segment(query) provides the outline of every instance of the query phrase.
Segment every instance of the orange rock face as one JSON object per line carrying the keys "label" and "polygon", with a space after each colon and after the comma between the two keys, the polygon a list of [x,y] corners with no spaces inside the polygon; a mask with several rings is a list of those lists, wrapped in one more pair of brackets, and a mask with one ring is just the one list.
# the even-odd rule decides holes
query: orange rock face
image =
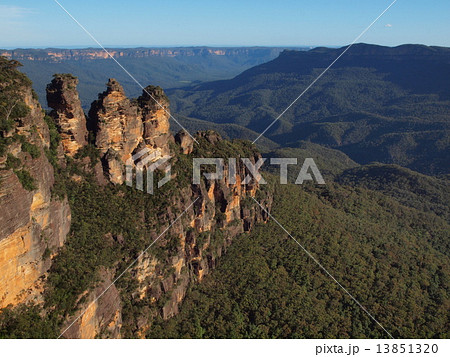
{"label": "orange rock face", "polygon": [[121,85],[112,78],[107,85],[107,89],[104,93],[100,94],[98,100],[94,102],[89,115],[96,121],[96,146],[103,156],[109,149],[113,149],[118,155],[121,160],[125,162],[129,157],[128,155],[135,149],[142,140],[143,130],[142,121],[139,117],[138,111],[138,107],[129,100],[126,96]]}
{"label": "orange rock face", "polygon": [[2,273],[0,276],[0,308],[5,307],[11,304],[15,305],[26,300],[33,292],[39,292],[38,279],[42,270],[42,261],[37,257],[36,251],[40,248],[35,246],[31,232],[31,225],[27,225],[20,228],[12,234],[0,242],[0,270]]}
{"label": "orange rock face", "polygon": [[[43,153],[44,147],[48,147],[49,135],[47,126],[44,121],[41,107],[31,94],[31,88],[24,88],[24,102],[30,107],[30,112],[14,129],[15,133],[26,137],[27,141],[37,147],[42,154],[33,159],[28,153],[23,152],[20,145],[11,145],[7,150],[7,154],[15,156],[21,163],[20,171],[26,170],[34,180],[35,188],[31,190],[24,189],[13,169],[0,171],[0,308],[32,300],[40,301],[41,297],[43,278],[51,263],[50,256],[58,247],[62,246],[69,231],[71,218],[69,204],[65,201],[52,200],[50,191],[54,181],[53,168]],[[47,250],[49,254],[44,254]]]}
{"label": "orange rock face", "polygon": [[80,148],[87,144],[87,135],[86,120],[76,88],[78,83],[78,79],[70,75],[55,75],[54,79],[47,87],[47,97],[48,105],[53,109],[49,116],[53,117],[59,129],[62,144],[65,154],[69,156],[74,156]]}
{"label": "orange rock face", "polygon": [[[120,296],[116,287],[111,284],[112,273],[108,271],[101,272],[103,282],[92,291],[86,291],[87,299],[86,303],[81,306],[79,310],[75,313],[73,318],[67,321],[67,325],[63,331],[71,324],[73,325],[65,332],[64,337],[71,338],[94,339],[102,333],[102,337],[117,338],[121,338],[120,330],[122,326],[122,317],[120,303]],[[81,317],[74,322],[73,322],[77,317]]]}
{"label": "orange rock face", "polygon": [[170,133],[170,127],[169,120],[170,116],[169,101],[161,87],[147,86],[143,92],[142,96],[138,98],[139,107],[141,112],[144,131],[143,132],[143,136],[145,144],[148,148],[159,149],[161,152],[162,156],[168,155],[170,153],[169,146],[169,140],[173,139]]}
{"label": "orange rock face", "polygon": [[107,90],[99,95],[98,100],[93,103],[88,116],[92,122],[96,136],[96,145],[100,151],[105,168],[105,173],[111,182],[119,184],[124,183],[124,169],[126,161],[139,150],[146,148],[150,149],[149,154],[155,153],[154,161],[170,154],[169,143],[173,139],[170,133],[169,116],[169,102],[161,88],[149,86],[143,91],[143,95],[135,101],[128,100],[121,85],[115,79],[110,79],[107,85]]}

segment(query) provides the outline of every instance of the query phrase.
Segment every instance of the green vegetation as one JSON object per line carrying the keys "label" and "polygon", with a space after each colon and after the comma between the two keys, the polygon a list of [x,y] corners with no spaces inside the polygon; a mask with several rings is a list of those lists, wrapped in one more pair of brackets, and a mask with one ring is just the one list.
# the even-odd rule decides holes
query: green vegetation
{"label": "green vegetation", "polygon": [[[394,337],[411,338],[448,338],[448,312],[446,306],[449,295],[449,250],[441,243],[437,249],[432,246],[434,241],[447,242],[450,229],[448,223],[429,214],[405,207],[378,193],[363,189],[354,189],[333,185],[321,189],[308,185],[303,187],[295,186],[277,186],[272,213],[287,230],[337,278],[383,325]],[[388,338],[386,334],[334,283],[274,221],[258,226],[254,231],[235,240],[218,266],[200,285],[194,287],[183,303],[180,314],[170,320],[157,322],[147,334],[150,338]]]}
{"label": "green vegetation", "polygon": [[22,144],[21,149],[22,147],[22,151],[27,152],[30,154],[33,159],[35,159],[39,157],[41,152],[37,146],[28,142],[24,141]]}
{"label": "green vegetation", "polygon": [[30,109],[23,101],[22,95],[20,91],[23,86],[31,86],[31,81],[23,74],[16,69],[22,65],[14,60],[8,60],[4,57],[0,57],[0,156],[4,155],[9,144],[11,144],[12,139],[5,134],[9,132],[14,128],[16,119],[26,116],[29,113]]}
{"label": "green vegetation", "polygon": [[25,190],[32,191],[36,189],[37,189],[36,182],[35,180],[25,168],[23,168],[19,170],[14,170],[14,172],[18,178],[22,186]]}
{"label": "green vegetation", "polygon": [[[292,183],[295,182],[305,158],[313,158],[325,180],[326,181],[333,179],[335,175],[340,174],[343,170],[353,168],[359,165],[342,152],[338,150],[327,148],[323,146],[309,142],[299,142],[299,148],[281,148],[263,155],[269,158],[297,158],[297,165],[292,165],[288,166],[288,181]],[[264,167],[270,172],[279,175],[280,169],[277,165],[268,165]]]}
{"label": "green vegetation", "polygon": [[59,78],[71,80],[72,79],[77,79],[77,77],[70,73],[55,73],[54,75],[53,73],[53,78]]}
{"label": "green vegetation", "polygon": [[[124,256],[130,259],[140,251],[148,241],[145,237],[142,224],[135,219],[141,215],[141,208],[146,195],[128,190],[124,187],[101,187],[96,184],[94,177],[87,177],[80,184],[67,179],[64,186],[72,211],[72,217],[71,232],[66,243],[54,260],[51,268],[45,295],[46,306],[61,318],[74,312],[77,307],[79,295],[84,291],[100,281],[99,271],[101,267],[110,268]],[[127,246],[123,247],[112,239],[106,239],[109,232],[112,236],[123,235]],[[71,168],[70,174],[83,173],[76,166]]]}
{"label": "green vegetation", "polygon": [[55,321],[49,319],[45,316],[42,316],[42,311],[36,306],[28,305],[24,305],[14,309],[5,308],[1,310],[0,319],[0,338],[6,338],[17,339],[15,338],[27,339],[58,338],[58,327]]}
{"label": "green vegetation", "polygon": [[[400,165],[427,174],[449,174],[448,156],[449,146],[449,122],[450,92],[444,78],[450,74],[450,67],[448,63],[448,49],[417,46],[390,48],[360,44],[355,46],[293,106],[277,121],[265,135],[271,142],[283,147],[302,148],[307,141],[342,151],[358,164],[367,164],[374,161]],[[275,60],[252,68],[230,80],[205,83],[168,91],[173,108],[184,125],[204,127],[205,122],[211,122],[232,138],[242,138],[254,133],[261,133],[338,55],[343,49],[317,49],[309,51],[285,51]],[[271,152],[274,148],[261,140],[261,148]],[[249,139],[253,140],[258,136],[253,134]],[[236,131],[236,127],[244,128]]]}
{"label": "green vegetation", "polygon": [[78,153],[76,155],[76,159],[79,159],[89,157],[91,164],[92,168],[100,159],[100,155],[98,149],[92,144],[88,144],[80,149]]}
{"label": "green vegetation", "polygon": [[13,155],[9,153],[8,153],[6,162],[5,169],[18,169],[22,164],[21,160]]}
{"label": "green vegetation", "polygon": [[56,124],[51,116],[45,115],[44,119],[48,127],[50,136],[50,144],[48,149],[45,149],[45,151],[47,158],[52,165],[52,166],[56,168],[57,167],[58,157],[57,159],[58,153],[58,146],[60,142],[60,137]]}
{"label": "green vegetation", "polygon": [[428,176],[394,165],[373,164],[347,170],[343,172],[337,177],[337,181],[343,184],[353,187],[360,186],[372,190],[379,191],[395,199],[403,205],[415,208],[423,212],[433,212],[450,222],[450,187],[448,178],[440,178]]}
{"label": "green vegetation", "polygon": [[[300,243],[309,251],[396,337],[448,338],[448,313],[446,307],[449,295],[448,265],[450,225],[433,210],[425,213],[417,204],[402,205],[403,197],[379,190],[367,179],[366,187],[350,187],[347,181],[338,184],[331,182],[325,187],[305,186],[275,186],[273,214]],[[218,267],[198,285],[192,288],[182,305],[180,314],[166,322],[156,318],[146,337],[193,338],[386,338],[385,334],[273,221],[269,220],[268,224],[258,226],[250,233],[239,236],[219,261]],[[173,168],[178,178],[152,196],[123,186],[98,186],[93,177],[74,161],[64,170],[60,169],[58,179],[64,180],[63,191],[72,206],[72,229],[66,243],[53,262],[45,292],[45,315],[36,315],[37,307],[6,309],[0,317],[0,336],[33,336],[52,337],[64,319],[71,315],[84,300],[79,300],[80,295],[100,282],[105,268],[120,272],[150,243],[150,231],[160,231],[161,212],[165,212],[172,199],[189,180],[187,172],[192,169],[189,157],[177,154]],[[157,303],[132,298],[137,282],[128,272],[118,281],[123,305],[123,335],[132,337],[134,319],[149,308],[161,309],[166,301],[163,296]],[[238,147],[242,156],[255,154],[253,145],[240,141],[212,145],[202,142],[196,153],[219,155]],[[179,250],[179,237],[168,235],[152,248],[152,253],[162,262]],[[225,238],[220,228],[211,233],[205,232],[196,237],[197,244],[202,245],[209,239],[213,251]],[[419,194],[421,186],[436,194],[440,188],[421,174],[418,181],[410,181],[409,191]],[[382,170],[382,167],[357,168],[345,172],[341,177],[350,180],[364,170]],[[41,333],[21,326],[31,321],[41,327]],[[244,207],[252,208],[256,204],[249,198],[242,203]],[[82,176],[82,182],[75,182],[69,178],[75,174]],[[274,191],[272,183],[261,189]],[[398,181],[400,187],[405,185],[400,174]],[[89,157],[90,150],[86,149],[82,156]],[[404,175],[415,176],[408,170]],[[224,218],[217,214],[218,221]]]}

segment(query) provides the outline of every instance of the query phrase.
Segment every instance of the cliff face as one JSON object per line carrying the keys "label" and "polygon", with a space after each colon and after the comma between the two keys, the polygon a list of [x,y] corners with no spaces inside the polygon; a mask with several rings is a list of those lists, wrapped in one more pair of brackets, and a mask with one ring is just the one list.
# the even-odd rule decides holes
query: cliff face
{"label": "cliff face", "polygon": [[[254,182],[247,185],[241,184],[248,172],[241,162],[237,167],[236,183],[229,183],[229,166],[225,167],[223,179],[213,181],[202,181],[200,185],[188,185],[168,198],[167,208],[159,213],[156,228],[150,231],[149,243],[158,240],[154,247],[145,252],[131,268],[127,285],[134,287],[124,296],[128,305],[135,307],[132,314],[128,309],[124,312],[124,303],[118,293],[119,289],[114,283],[105,295],[100,295],[111,283],[111,272],[102,273],[102,282],[92,293],[86,293],[87,300],[74,315],[76,317],[87,309],[86,313],[71,326],[64,336],[71,338],[95,338],[144,337],[152,326],[152,321],[159,317],[167,319],[177,314],[188,289],[191,284],[200,282],[216,265],[218,260],[226,251],[230,244],[242,233],[250,231],[255,223],[266,221],[268,217],[251,202],[250,196],[255,196],[260,186]],[[272,197],[263,193],[260,200],[267,207],[271,207]],[[185,213],[181,219],[172,224],[183,210]],[[203,144],[209,136],[197,137]],[[75,320],[70,318],[65,324],[66,328]],[[255,163],[259,155],[249,158]],[[214,142],[222,140],[214,135]],[[159,235],[167,229],[166,233],[158,239]],[[188,206],[196,200],[193,207]],[[122,271],[116,271],[116,276]]]}
{"label": "cliff face", "polygon": [[[55,77],[47,89],[53,117],[60,133],[64,154],[74,157],[66,163],[68,167],[58,167],[58,180],[76,187],[76,194],[82,197],[83,210],[97,212],[100,227],[106,227],[95,199],[91,202],[81,189],[81,183],[103,174],[117,187],[124,181],[124,164],[136,151],[146,148],[155,155],[154,160],[163,157],[170,158],[172,173],[170,185],[160,196],[155,197],[142,193],[152,208],[150,212],[146,206],[134,208],[135,214],[129,218],[137,228],[141,223],[145,228],[145,242],[158,241],[154,248],[147,250],[127,241],[127,232],[117,235],[104,228],[100,235],[108,245],[116,247],[120,260],[108,265],[100,265],[96,282],[75,293],[75,314],[60,315],[62,332],[73,323],[63,336],[70,338],[96,338],[144,337],[156,317],[167,319],[176,314],[190,284],[198,282],[217,264],[217,260],[239,234],[250,230],[254,224],[268,219],[261,211],[249,203],[249,197],[255,195],[259,189],[258,183],[241,184],[249,172],[239,159],[236,169],[236,182],[230,182],[229,174],[230,168],[226,165],[223,178],[214,181],[202,180],[200,184],[192,185],[190,176],[193,157],[216,157],[232,147],[214,132],[198,133],[197,138],[199,145],[194,145],[192,139],[184,133],[176,134],[176,141],[169,131],[169,102],[161,88],[149,86],[137,100],[128,99],[119,83],[112,79],[90,110],[88,126],[93,129],[95,151],[99,152],[102,166],[95,157],[74,156],[86,143],[87,132],[84,114],[80,112],[78,96],[75,89],[77,82],[72,76],[62,75]],[[54,168],[46,157],[50,150],[51,137],[41,109],[28,84],[19,95],[28,109],[25,114],[19,116],[12,127],[2,132],[3,137],[11,137],[0,158],[0,308],[28,301],[43,302],[43,290],[49,288],[46,277],[53,272],[52,260],[63,245],[70,228],[71,212],[67,200],[52,200],[51,190],[55,180]],[[120,282],[113,282],[123,269],[122,265],[134,256],[140,257]],[[249,158],[254,162],[258,161],[259,154],[245,146]],[[271,195],[262,194],[260,199],[268,208],[271,204]],[[108,182],[101,182],[94,190],[108,189]],[[127,195],[117,188],[115,195]],[[237,144],[236,155],[243,155]],[[58,155],[53,143],[53,155]],[[42,315],[52,313],[44,309]],[[85,310],[79,319],[73,320]],[[72,195],[71,204],[76,204]]]}
{"label": "cliff face", "polygon": [[139,106],[143,125],[143,137],[145,145],[152,150],[159,149],[162,157],[170,154],[169,146],[169,142],[174,140],[170,133],[169,122],[170,113],[169,112],[169,101],[163,90],[159,87],[151,86],[147,86],[137,101]]}
{"label": "cliff face", "polygon": [[32,94],[31,84],[15,82],[17,93],[10,93],[10,97],[24,108],[23,112],[16,115],[15,120],[9,129],[2,132],[3,139],[6,144],[0,157],[0,308],[32,300],[40,301],[46,272],[51,263],[51,256],[64,242],[70,227],[70,209],[66,200],[61,201],[52,199],[50,191],[54,183],[54,175],[53,168],[43,152],[49,147],[49,131],[41,107]]}
{"label": "cliff face", "polygon": [[[169,106],[167,98],[160,87],[148,86],[141,97],[136,101],[131,101],[126,97],[122,87],[116,80],[110,79],[107,85],[107,90],[100,95],[97,101],[93,102],[89,114],[96,137],[95,144],[101,155],[107,177],[114,183],[120,184],[124,182],[123,175],[125,163],[133,154],[142,149],[146,148],[150,149],[150,153],[155,153],[155,160],[170,154],[169,142],[173,140],[169,132]],[[156,104],[156,99],[161,106]]]}
{"label": "cliff face", "polygon": [[[246,168],[241,163],[237,165],[235,184],[229,181],[229,167],[225,166],[223,179],[212,181],[202,181],[200,185],[193,185],[184,189],[170,202],[170,206],[179,211],[186,209],[187,204],[198,198],[194,205],[194,209],[188,210],[183,218],[169,229],[167,235],[179,238],[179,246],[164,261],[150,251],[141,258],[131,272],[139,285],[133,302],[138,305],[144,301],[150,302],[147,307],[134,316],[132,321],[127,321],[135,335],[142,336],[151,328],[152,318],[147,317],[160,315],[163,319],[167,319],[177,314],[189,286],[194,282],[200,282],[216,265],[219,258],[226,252],[227,248],[239,234],[250,231],[255,223],[267,221],[266,214],[250,204],[250,197],[255,195],[259,188],[258,184],[254,182],[247,185],[241,184],[248,172]],[[213,136],[212,142],[216,144],[215,140],[222,140],[214,133],[196,137],[202,143]],[[270,195],[263,195],[261,201],[269,208],[273,200]],[[153,307],[160,301],[166,301],[158,309]],[[177,217],[173,216],[166,220],[166,225]],[[257,155],[250,158],[254,163],[260,156]],[[191,197],[187,202],[179,197]]]}
{"label": "cliff face", "polygon": [[[105,270],[101,272],[102,279],[102,283],[90,291],[86,291],[84,295],[89,303],[83,304],[83,310],[87,309],[77,322],[71,327],[67,331],[64,335],[65,338],[73,338],[92,339],[97,337],[110,338],[121,338],[122,316],[120,295],[118,290],[114,284],[110,287],[113,277],[112,271]],[[68,321],[64,328],[67,328],[71,321]],[[101,298],[97,299],[101,294]]]}
{"label": "cliff face", "polygon": [[70,75],[55,75],[53,80],[47,87],[47,99],[49,107],[53,108],[50,115],[55,121],[59,129],[61,140],[65,154],[69,156],[74,156],[78,150],[87,144],[87,135],[86,120],[76,88],[78,84],[78,79]]}
{"label": "cliff face", "polygon": [[[251,229],[254,223],[266,221],[265,214],[248,202],[250,196],[254,196],[260,186],[253,181],[243,186],[242,182],[249,173],[245,166],[237,159],[236,182],[229,182],[229,167],[225,166],[223,178],[215,181],[202,181],[200,185],[182,184],[174,195],[166,197],[168,207],[158,213],[157,228],[150,232],[152,242],[165,230],[169,229],[160,240],[164,255],[149,251],[140,257],[131,270],[132,281],[135,287],[131,293],[132,306],[141,306],[134,314],[123,316],[123,304],[118,296],[117,289],[114,283],[106,294],[100,296],[111,280],[111,272],[104,273],[104,282],[87,296],[87,300],[79,309],[79,313],[87,309],[86,313],[72,325],[64,336],[74,338],[123,337],[122,326],[126,326],[126,336],[144,336],[157,316],[167,319],[176,314],[190,284],[201,281],[215,266],[219,257],[223,254],[236,236]],[[89,117],[96,134],[95,144],[99,151],[106,174],[113,183],[123,183],[124,163],[141,148],[150,148],[150,153],[158,151],[160,156],[172,156],[171,164],[175,170],[185,155],[189,155],[188,160],[205,154],[209,157],[217,157],[217,148],[225,143],[218,134],[212,132],[198,133],[197,140],[201,143],[197,151],[193,139],[183,131],[173,138],[169,131],[169,103],[161,88],[149,86],[135,102],[126,97],[120,84],[112,79],[108,82],[107,89],[91,107]],[[261,199],[269,208],[272,200],[268,194]],[[259,154],[252,152],[250,159],[254,163],[260,158]],[[170,227],[179,214],[186,211],[183,217]],[[179,146],[170,148],[170,142],[176,142]],[[171,178],[176,181],[180,178],[174,173]],[[69,326],[74,320],[69,319],[64,326]],[[173,238],[178,243],[173,247]],[[194,206],[188,207],[196,199]]]}
{"label": "cliff face", "polygon": [[[110,49],[109,52],[114,58],[135,58],[158,57],[175,57],[184,56],[188,57],[201,56],[230,56],[230,57],[242,55],[250,56],[266,56],[275,57],[283,48],[264,47],[256,48],[230,48],[183,47],[179,48],[146,48],[124,49]],[[57,62],[72,60],[99,60],[108,59],[110,56],[100,49],[53,49],[49,50],[45,49],[28,50],[22,49],[14,50],[0,50],[0,56],[4,56],[8,58],[13,58],[17,60],[23,60]]]}

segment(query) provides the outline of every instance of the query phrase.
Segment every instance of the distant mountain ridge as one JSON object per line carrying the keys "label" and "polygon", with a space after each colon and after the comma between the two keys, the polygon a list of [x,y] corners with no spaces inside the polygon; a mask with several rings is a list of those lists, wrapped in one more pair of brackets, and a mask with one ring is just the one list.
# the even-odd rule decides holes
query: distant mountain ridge
{"label": "distant mountain ridge", "polygon": [[[191,57],[212,55],[217,56],[239,56],[246,55],[252,57],[275,57],[287,47],[208,47],[200,46],[198,47],[174,47],[152,48],[145,47],[131,48],[107,48],[108,52],[115,58],[119,58],[123,57],[128,58],[165,57],[174,57],[187,56]],[[59,62],[67,60],[85,60],[108,59],[109,55],[102,48],[67,49],[46,48],[48,49],[26,49],[0,50],[0,55],[10,59],[40,61]],[[300,49],[300,47],[292,47],[292,49]]]}
{"label": "distant mountain ridge", "polygon": [[[381,73],[389,73],[388,79],[404,87],[417,91],[441,90],[449,94],[450,90],[447,85],[450,72],[450,48],[443,47],[407,44],[395,47],[388,47],[361,43],[354,45],[333,65],[332,69],[351,67],[373,68]],[[342,53],[345,47],[336,49],[332,48],[319,47],[306,51],[285,50],[274,60],[251,69],[245,72],[246,77],[270,70],[294,72],[301,74],[306,74],[314,68],[326,68]]]}
{"label": "distant mountain ridge", "polygon": [[[450,125],[450,48],[430,47],[419,45],[405,45],[392,48],[365,44],[356,44],[348,50],[322,78],[309,90],[265,133],[265,137],[283,147],[298,147],[300,142],[308,141],[342,151],[358,163],[365,164],[375,161],[402,166],[428,174],[447,174],[449,169]],[[222,125],[237,124],[255,132],[260,133],[302,93],[345,49],[318,48],[308,51],[283,51],[276,59],[249,69],[232,79],[204,83],[168,91],[175,113],[185,117],[214,122]]]}
{"label": "distant mountain ridge", "polygon": [[[251,67],[269,61],[278,56],[280,52],[290,47],[189,47],[149,48],[142,47],[138,48],[107,48],[108,52],[141,83],[152,83],[167,88],[181,87],[189,84],[231,78]],[[79,86],[80,96],[84,109],[88,109],[92,101],[96,99],[97,93],[103,90],[105,83],[112,77],[118,79],[129,96],[136,97],[140,95],[141,89],[104,50],[97,48],[73,49],[63,49],[50,48],[46,49],[28,49],[0,50],[0,56],[20,61],[24,66],[21,70],[33,81],[34,87],[41,101],[41,105],[46,106],[44,88],[54,73],[71,73],[77,76],[80,82]]]}

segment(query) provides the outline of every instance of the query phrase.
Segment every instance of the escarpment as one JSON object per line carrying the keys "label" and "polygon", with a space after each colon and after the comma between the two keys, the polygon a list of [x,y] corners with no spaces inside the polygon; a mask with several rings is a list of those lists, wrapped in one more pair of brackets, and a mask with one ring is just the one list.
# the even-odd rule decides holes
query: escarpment
{"label": "escarpment", "polygon": [[[16,64],[0,59],[0,71],[4,80],[0,85],[3,108],[10,109],[9,115],[2,117],[2,126],[0,133],[0,308],[17,305],[22,302],[42,301],[42,292],[47,271],[51,264],[51,256],[55,254],[58,247],[63,245],[70,227],[71,213],[66,199],[61,200],[53,198],[51,192],[54,182],[54,170],[47,157],[51,144],[51,138],[42,109],[32,91],[30,81],[15,69]],[[6,112],[1,111],[1,116]]]}
{"label": "escarpment", "polygon": [[[197,143],[188,135],[182,132],[173,137],[169,127],[170,109],[168,99],[160,87],[147,86],[140,97],[134,100],[128,99],[119,83],[110,78],[106,89],[91,106],[87,123],[77,108],[76,79],[67,75],[59,75],[53,80],[48,89],[54,123],[59,132],[60,142],[55,140],[51,122],[46,125],[40,108],[28,89],[25,101],[32,113],[18,119],[14,130],[39,148],[41,156],[34,158],[14,141],[2,157],[1,205],[2,217],[0,248],[0,307],[29,300],[27,296],[35,296],[35,303],[46,302],[41,306],[43,318],[56,319],[65,338],[96,338],[145,337],[156,319],[168,319],[176,314],[191,284],[200,282],[214,267],[232,242],[259,222],[267,220],[265,213],[252,203],[251,197],[257,195],[263,205],[270,209],[272,196],[255,181],[243,184],[249,171],[240,158],[245,157],[254,163],[261,157],[251,144],[244,142],[228,142],[213,132],[197,133]],[[231,168],[226,159],[222,176],[212,182],[203,176],[199,183],[192,184],[193,157],[222,157],[233,154],[236,164]],[[155,170],[154,182],[161,182],[165,174],[167,179],[163,185],[156,184],[153,195],[136,188],[136,165],[144,160],[149,165],[161,159],[167,160],[163,169]],[[11,168],[11,155],[20,158],[35,181],[33,187],[19,182],[17,169]],[[133,188],[125,185],[125,165],[131,162],[134,170],[132,174]],[[56,180],[55,196],[70,198],[71,210],[66,199],[52,199],[51,190]],[[68,158],[62,166],[58,164],[61,149]],[[86,125],[92,131],[88,144]],[[104,175],[108,182],[100,182],[99,175]],[[17,286],[8,282],[15,276]],[[132,267],[121,275],[129,263]],[[71,218],[73,225],[68,235]],[[3,134],[11,136],[13,131]]]}
{"label": "escarpment", "polygon": [[[196,135],[197,145],[187,133],[181,132],[172,137],[169,126],[169,103],[162,90],[156,87],[147,87],[142,96],[135,101],[127,98],[120,84],[111,78],[106,89],[92,105],[89,116],[90,124],[95,133],[95,146],[99,152],[106,176],[115,184],[124,183],[124,164],[141,149],[148,149],[147,155],[152,158],[150,163],[164,157],[171,157],[171,181],[159,189],[153,196],[142,193],[152,204],[153,218],[145,208],[134,207],[136,219],[142,219],[149,228],[145,233],[148,246],[157,239],[157,244],[142,255],[138,255],[138,260],[131,269],[128,283],[135,287],[126,297],[121,295],[122,302],[117,304],[117,287],[113,284],[114,293],[99,296],[103,290],[98,287],[89,295],[85,303],[77,307],[80,313],[86,309],[88,313],[78,320],[67,319],[64,326],[71,326],[64,336],[69,337],[144,337],[151,327],[154,319],[160,318],[167,319],[177,314],[190,284],[201,281],[217,264],[217,260],[240,234],[250,230],[254,224],[267,220],[265,213],[252,204],[250,197],[255,195],[259,189],[259,184],[253,181],[247,184],[241,184],[249,173],[239,157],[248,157],[254,164],[261,156],[248,144],[239,143],[234,147],[214,132],[203,132]],[[197,157],[222,157],[225,152],[235,154],[236,168],[230,168],[226,162],[222,177],[214,181],[202,180],[200,184],[192,185],[192,158]],[[121,247],[127,246],[127,234],[106,233]],[[263,194],[260,201],[269,208],[272,200],[270,194]],[[110,276],[121,272],[108,272],[103,273],[106,282],[111,280]],[[139,308],[130,313],[130,305]],[[234,177],[230,174],[230,170],[236,171]],[[100,287],[109,285],[101,282]],[[108,308],[112,303],[116,308]]]}

